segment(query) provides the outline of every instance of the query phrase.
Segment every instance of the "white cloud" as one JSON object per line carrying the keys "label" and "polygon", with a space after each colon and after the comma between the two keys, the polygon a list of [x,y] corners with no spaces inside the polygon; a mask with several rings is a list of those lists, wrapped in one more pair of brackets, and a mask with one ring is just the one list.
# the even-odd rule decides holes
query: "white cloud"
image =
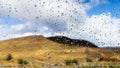
{"label": "white cloud", "polygon": [[[58,3],[58,0],[31,0],[33,1],[29,0],[14,0],[10,1],[6,0],[2,0],[0,1],[2,8],[0,10],[0,14],[4,16],[8,16],[17,18],[21,20],[28,21],[32,22],[30,24],[30,25],[35,26],[41,25],[39,26],[42,27],[48,27],[50,31],[63,31],[69,29],[70,26],[75,24],[76,23],[84,23],[86,15],[85,9],[86,10],[83,5],[79,4],[76,4],[75,0],[60,0]],[[16,27],[20,27],[20,25],[16,25]],[[39,28],[34,27],[34,29],[36,28],[37,31],[38,29]],[[18,29],[18,30],[21,28],[17,28],[14,30]],[[20,24],[23,25],[27,25],[25,24]],[[22,28],[23,30],[23,26],[21,26]],[[56,29],[53,28],[57,27],[56,28]],[[31,28],[32,29],[33,31],[33,28]]]}
{"label": "white cloud", "polygon": [[15,38],[28,36],[34,35],[34,33],[27,32],[21,35],[18,35],[18,34],[14,36]]}
{"label": "white cloud", "polygon": [[109,0],[90,0],[91,4],[93,5],[104,4],[109,3]]}
{"label": "white cloud", "polygon": [[11,28],[16,30],[17,31],[22,30],[27,27],[24,26],[24,24],[20,24],[18,25],[14,26],[16,25],[11,26]]}
{"label": "white cloud", "polygon": [[[90,0],[92,1],[88,4],[79,4],[74,1],[76,0],[59,0],[61,1],[55,0],[31,0],[10,0],[12,1],[6,0],[0,0],[0,7],[1,5],[0,11],[0,15],[4,16],[8,16],[16,18],[26,22],[19,24],[19,23],[16,25],[0,25],[1,30],[0,31],[2,33],[1,39],[5,39],[17,37],[32,35],[34,35],[34,34],[47,36],[60,35],[68,36],[74,38],[89,40],[97,45],[102,46],[120,46],[120,45],[118,45],[120,42],[119,40],[120,36],[120,19],[111,17],[111,14],[109,13],[105,14],[105,13],[98,15],[94,15],[90,17],[86,15],[86,10],[90,9],[90,8],[99,4],[107,3],[109,1],[107,0]],[[82,1],[84,0],[80,0]]]}
{"label": "white cloud", "polygon": [[48,32],[64,31],[65,30],[69,29],[70,26],[75,24],[76,23],[84,23],[85,18],[86,14],[85,9],[82,5],[78,4],[76,4],[75,0],[60,0],[58,3],[58,0],[39,0],[41,1],[37,0],[32,0],[34,1],[28,0],[14,0],[10,1],[6,0],[1,0],[0,3],[1,8],[0,10],[0,14],[3,16],[7,16],[14,17],[18,19],[26,21],[30,21],[30,23],[27,23],[31,26],[27,28],[25,28],[26,26],[26,22],[25,24],[13,25],[11,29],[15,32],[15,31],[19,31],[21,30],[22,32],[27,31],[32,31],[36,30],[40,32],[42,31],[43,33],[43,30],[40,30],[45,27],[49,28]]}
{"label": "white cloud", "polygon": [[84,5],[86,9],[87,10],[88,10],[98,5],[103,4],[108,4],[109,2],[109,0],[90,0],[90,2],[85,4]]}
{"label": "white cloud", "polygon": [[102,46],[100,47],[109,46],[113,46],[111,47],[120,46],[120,42],[119,37],[120,39],[120,34],[119,29],[120,31],[120,26],[116,25],[119,24],[120,24],[120,19],[114,18],[112,18],[110,13],[104,14],[104,13],[100,15],[94,15],[90,17],[87,17],[86,20],[85,24],[82,26],[81,26],[78,28],[75,27],[73,30],[67,32],[57,33],[54,35],[61,35],[68,36],[73,38],[82,39],[88,40],[96,44],[97,45]]}

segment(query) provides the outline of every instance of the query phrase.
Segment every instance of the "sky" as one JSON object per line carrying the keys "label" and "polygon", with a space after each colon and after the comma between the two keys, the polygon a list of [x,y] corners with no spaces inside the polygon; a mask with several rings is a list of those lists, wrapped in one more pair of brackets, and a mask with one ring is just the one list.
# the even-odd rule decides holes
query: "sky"
{"label": "sky", "polygon": [[81,39],[89,41],[95,44],[100,47],[120,47],[120,4],[120,0],[0,0],[0,38],[1,42],[3,40],[14,38],[27,36],[34,35],[42,35],[46,37],[60,35],[65,36],[76,39]]}

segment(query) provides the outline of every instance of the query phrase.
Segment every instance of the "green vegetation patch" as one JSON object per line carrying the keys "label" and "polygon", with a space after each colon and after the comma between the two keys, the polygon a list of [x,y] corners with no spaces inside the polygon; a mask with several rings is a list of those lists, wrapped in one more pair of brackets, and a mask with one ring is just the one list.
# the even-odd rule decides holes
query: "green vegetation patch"
{"label": "green vegetation patch", "polygon": [[77,66],[78,62],[76,59],[72,59],[74,60],[65,60],[65,64],[67,65],[71,65],[76,64]]}

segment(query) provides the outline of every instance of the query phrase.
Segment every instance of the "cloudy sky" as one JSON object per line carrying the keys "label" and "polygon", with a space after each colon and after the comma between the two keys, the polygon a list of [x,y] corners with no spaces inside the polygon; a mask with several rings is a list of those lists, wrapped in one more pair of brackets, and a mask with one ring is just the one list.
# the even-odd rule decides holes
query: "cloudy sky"
{"label": "cloudy sky", "polygon": [[37,35],[50,36],[61,35],[66,36],[71,38],[88,40],[89,41],[101,47],[109,46],[113,47],[120,46],[120,4],[120,0],[0,0],[0,40],[4,40],[13,38],[26,36],[33,35]]}

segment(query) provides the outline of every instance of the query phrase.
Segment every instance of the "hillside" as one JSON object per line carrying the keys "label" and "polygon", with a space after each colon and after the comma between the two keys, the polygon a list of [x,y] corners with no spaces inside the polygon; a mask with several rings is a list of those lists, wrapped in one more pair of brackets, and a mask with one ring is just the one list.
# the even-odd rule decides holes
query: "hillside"
{"label": "hillside", "polygon": [[48,47],[50,49],[55,49],[57,46],[59,49],[60,45],[61,47],[62,45],[55,42],[51,41],[46,38],[42,36],[26,36],[28,37],[17,38],[3,41],[0,42],[0,48],[4,49],[2,50],[0,49],[2,51],[16,51],[14,50],[19,51],[20,51],[24,49],[25,50],[29,51],[34,50],[43,49]]}
{"label": "hillside", "polygon": [[[26,36],[28,37],[17,38],[4,41],[1,41],[0,44],[0,64],[5,64],[10,65],[8,64],[12,65],[17,64],[17,59],[23,59],[27,60],[31,65],[32,63],[40,65],[40,66],[45,65],[63,65],[64,67],[65,63],[65,60],[74,59],[75,59],[80,63],[78,64],[87,63],[85,58],[89,58],[93,60],[93,62],[99,62],[97,63],[106,62],[111,62],[109,61],[115,62],[119,62],[120,58],[119,55],[120,57],[120,49],[111,49],[101,48],[91,47],[87,47],[85,42],[84,44],[86,47],[82,46],[76,46],[79,44],[75,45],[77,44],[73,42],[75,46],[69,45],[69,43],[65,42],[60,42],[52,40],[49,37],[49,39],[42,36]],[[13,59],[9,62],[8,63],[5,59],[6,55],[10,53],[11,55],[12,53]],[[63,43],[67,43],[68,44],[63,44]],[[68,38],[64,37],[67,39],[70,39]],[[78,43],[81,45],[82,45],[82,44]],[[55,37],[54,38],[55,40]]]}

